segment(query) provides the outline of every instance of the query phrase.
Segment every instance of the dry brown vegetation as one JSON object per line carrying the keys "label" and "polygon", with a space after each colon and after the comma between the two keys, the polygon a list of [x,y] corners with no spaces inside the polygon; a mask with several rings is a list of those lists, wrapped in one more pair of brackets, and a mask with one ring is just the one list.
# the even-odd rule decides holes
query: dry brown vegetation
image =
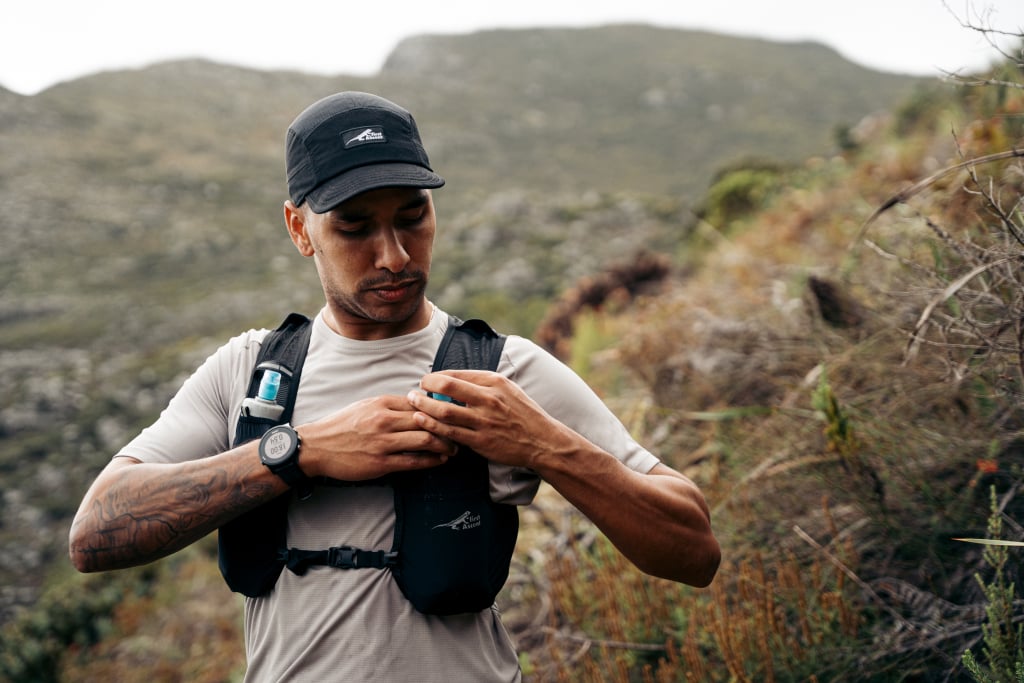
{"label": "dry brown vegetation", "polygon": [[[538,680],[692,681],[839,680],[969,680],[959,661],[963,651],[981,643],[985,601],[974,575],[985,572],[980,551],[951,539],[984,534],[988,494],[993,486],[1011,538],[1020,540],[1024,372],[1024,101],[1020,64],[1010,63],[982,87],[953,88],[926,101],[914,101],[842,159],[815,160],[783,177],[769,205],[725,225],[706,226],[707,242],[698,270],[675,282],[671,290],[618,315],[600,315],[600,354],[578,342],[574,351],[597,359],[589,378],[603,383],[641,438],[700,483],[709,497],[727,562],[709,591],[693,591],[640,577],[596,539],[571,535],[534,557],[545,571],[534,583],[545,618],[520,632]],[[1009,561],[1010,581],[1020,580],[1020,562]],[[1024,621],[1024,605],[1017,604],[1012,619]]]}

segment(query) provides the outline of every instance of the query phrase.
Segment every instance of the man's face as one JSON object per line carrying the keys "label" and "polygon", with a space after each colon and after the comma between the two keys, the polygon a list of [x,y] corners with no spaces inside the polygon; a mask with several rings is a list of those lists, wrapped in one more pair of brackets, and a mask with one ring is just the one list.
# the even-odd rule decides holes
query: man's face
{"label": "man's face", "polygon": [[426,326],[430,315],[424,295],[428,279],[435,227],[435,215],[430,192],[424,189],[395,187],[372,190],[350,199],[324,214],[317,214],[307,207],[296,208],[288,201],[285,206],[285,216],[292,239],[301,253],[314,258],[328,304],[329,324],[338,332],[355,339],[379,339],[408,333]]}

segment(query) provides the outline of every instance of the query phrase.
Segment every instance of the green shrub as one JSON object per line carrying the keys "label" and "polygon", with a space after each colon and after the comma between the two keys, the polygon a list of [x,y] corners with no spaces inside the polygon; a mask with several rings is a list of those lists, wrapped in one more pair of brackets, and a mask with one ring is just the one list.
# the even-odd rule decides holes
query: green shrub
{"label": "green shrub", "polygon": [[[1024,683],[1024,627],[1014,622],[1015,585],[1008,579],[1007,568],[1010,551],[1008,546],[995,543],[986,543],[983,554],[986,563],[994,571],[991,580],[986,582],[979,573],[975,576],[986,598],[986,620],[982,627],[982,649],[987,665],[983,665],[969,648],[962,657],[964,665],[978,683]],[[988,539],[999,540],[1002,533],[1002,514],[994,486],[991,490],[991,512],[988,522]]]}
{"label": "green shrub", "polygon": [[55,584],[46,590],[34,607],[5,625],[0,634],[0,679],[14,683],[57,683],[61,657],[71,648],[87,648],[103,640],[110,628],[111,616],[115,608],[127,595],[144,593],[150,590],[154,574],[153,569],[141,568],[122,572],[72,576]]}

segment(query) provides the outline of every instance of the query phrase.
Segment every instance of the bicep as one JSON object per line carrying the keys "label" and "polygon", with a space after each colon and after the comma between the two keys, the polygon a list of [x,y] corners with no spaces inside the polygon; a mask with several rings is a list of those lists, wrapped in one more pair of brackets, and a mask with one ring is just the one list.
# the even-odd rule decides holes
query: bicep
{"label": "bicep", "polygon": [[128,456],[145,463],[172,463],[193,460],[226,451],[231,447],[231,431],[241,402],[245,395],[247,383],[259,346],[249,334],[235,337],[209,357],[182,385],[155,422],[141,432],[119,452],[119,456]]}
{"label": "bicep", "polygon": [[585,381],[567,366],[532,342],[520,337],[510,336],[506,344],[503,364],[499,366],[499,371],[518,385],[554,419],[580,434],[591,443],[613,455],[630,469],[639,472],[649,472],[659,460],[634,440],[625,426]]}

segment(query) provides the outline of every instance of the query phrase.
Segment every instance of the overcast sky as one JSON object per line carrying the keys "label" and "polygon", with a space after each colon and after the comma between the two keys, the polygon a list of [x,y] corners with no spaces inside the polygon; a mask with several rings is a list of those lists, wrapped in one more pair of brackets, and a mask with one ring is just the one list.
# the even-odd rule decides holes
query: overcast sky
{"label": "overcast sky", "polygon": [[587,26],[621,22],[636,22],[784,41],[812,40],[829,45],[854,62],[879,70],[922,75],[984,67],[996,58],[995,50],[977,33],[961,26],[961,21],[1014,33],[1024,30],[1024,0],[598,0],[515,0],[508,2],[455,0],[352,3],[326,0],[290,1],[177,0],[163,3],[143,0],[10,0],[0,12],[4,28],[0,43],[0,86],[30,95],[55,83],[104,70],[141,67],[162,60],[196,57],[261,69],[287,68],[327,75],[372,75],[401,38],[424,33],[465,33],[490,27]]}

